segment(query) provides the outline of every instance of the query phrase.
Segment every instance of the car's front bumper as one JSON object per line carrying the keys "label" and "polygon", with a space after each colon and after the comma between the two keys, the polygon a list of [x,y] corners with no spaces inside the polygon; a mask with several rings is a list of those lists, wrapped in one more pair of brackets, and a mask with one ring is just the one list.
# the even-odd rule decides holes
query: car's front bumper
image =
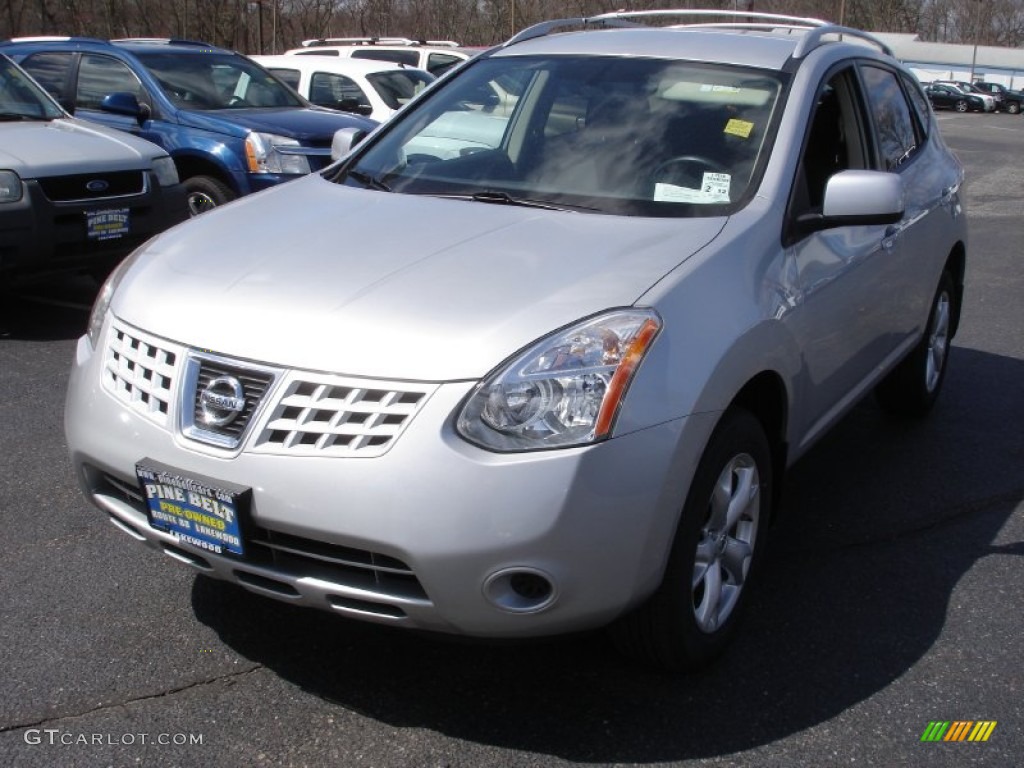
{"label": "car's front bumper", "polygon": [[[715,417],[711,414],[678,419],[586,448],[497,455],[467,444],[452,431],[453,416],[473,383],[440,384],[406,430],[382,455],[366,458],[273,455],[249,449],[268,414],[258,415],[242,449],[232,454],[195,443],[179,433],[174,403],[164,425],[124,405],[102,383],[104,358],[84,338],[79,341],[67,398],[66,433],[74,469],[87,497],[129,534],[204,572],[274,598],[375,621],[439,631],[498,637],[543,635],[605,624],[649,593],[660,579],[687,484]],[[135,475],[135,464],[145,458],[169,466],[186,476],[197,475],[251,488],[252,538],[242,559],[201,550],[150,526]],[[541,579],[550,583],[550,593],[533,593]]]}
{"label": "car's front bumper", "polygon": [[[151,182],[143,193],[118,198],[84,201],[56,202],[49,200],[35,180],[25,183],[25,194],[19,202],[0,204],[0,272],[7,278],[82,270],[102,273],[149,238],[189,217],[183,185],[179,184],[163,187]],[[109,239],[92,239],[88,236],[86,218],[88,213],[112,209],[128,212],[129,231]]]}

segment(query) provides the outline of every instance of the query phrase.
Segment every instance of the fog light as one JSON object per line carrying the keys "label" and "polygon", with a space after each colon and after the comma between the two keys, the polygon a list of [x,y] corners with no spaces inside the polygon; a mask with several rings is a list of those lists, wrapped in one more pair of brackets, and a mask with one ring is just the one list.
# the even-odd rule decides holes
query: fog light
{"label": "fog light", "polygon": [[484,583],[483,590],[485,597],[497,607],[505,611],[516,613],[533,613],[542,611],[550,607],[555,601],[557,593],[553,579],[547,574],[537,569],[517,567],[501,570],[490,575]]}

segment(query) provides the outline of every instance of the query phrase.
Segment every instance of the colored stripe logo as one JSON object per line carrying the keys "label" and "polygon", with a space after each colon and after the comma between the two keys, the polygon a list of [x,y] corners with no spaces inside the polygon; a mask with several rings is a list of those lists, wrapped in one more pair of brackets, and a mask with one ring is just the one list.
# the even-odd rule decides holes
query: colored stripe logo
{"label": "colored stripe logo", "polygon": [[966,741],[979,742],[988,741],[998,721],[930,721],[920,739],[923,742],[961,742]]}

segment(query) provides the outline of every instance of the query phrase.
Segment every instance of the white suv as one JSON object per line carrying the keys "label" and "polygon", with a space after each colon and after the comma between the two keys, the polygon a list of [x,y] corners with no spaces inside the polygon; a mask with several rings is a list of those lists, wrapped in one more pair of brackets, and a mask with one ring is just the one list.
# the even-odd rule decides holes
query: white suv
{"label": "white suv", "polygon": [[463,47],[453,41],[431,40],[418,40],[396,37],[360,37],[356,38],[331,38],[304,40],[299,48],[286,51],[284,55],[325,55],[395,62],[425,70],[438,77],[452,67],[465,61],[483,50]]}
{"label": "white suv", "polygon": [[390,62],[325,56],[255,55],[249,57],[283,81],[312,103],[318,106],[359,114],[382,123],[437,78],[426,71]]}

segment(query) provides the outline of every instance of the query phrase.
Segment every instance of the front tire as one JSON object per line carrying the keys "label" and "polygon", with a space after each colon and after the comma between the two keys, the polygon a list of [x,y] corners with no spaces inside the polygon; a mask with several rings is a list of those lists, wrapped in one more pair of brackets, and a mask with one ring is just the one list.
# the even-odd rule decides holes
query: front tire
{"label": "front tire", "polygon": [[957,299],[953,280],[949,272],[943,272],[930,311],[924,336],[912,352],[891,371],[875,390],[876,398],[883,409],[891,414],[902,417],[920,418],[927,414],[934,405],[945,377],[954,325]]}
{"label": "front tire", "polygon": [[964,100],[958,100],[955,105],[955,109],[957,112],[964,113],[968,111],[969,107],[968,103]]}
{"label": "front tire", "polygon": [[757,569],[771,511],[773,472],[770,447],[760,422],[745,409],[729,409],[715,430],[700,461],[683,508],[662,583],[646,603],[612,627],[613,638],[621,650],[663,669],[681,671],[703,666],[723,652],[733,636],[749,596],[750,581]]}
{"label": "front tire", "polygon": [[237,197],[228,186],[216,178],[209,176],[197,175],[185,179],[184,183],[190,216],[196,216],[233,200]]}
{"label": "front tire", "polygon": [[1006,112],[1010,114],[1017,114],[1021,111],[1021,106],[1019,102],[1008,102],[1006,105]]}

